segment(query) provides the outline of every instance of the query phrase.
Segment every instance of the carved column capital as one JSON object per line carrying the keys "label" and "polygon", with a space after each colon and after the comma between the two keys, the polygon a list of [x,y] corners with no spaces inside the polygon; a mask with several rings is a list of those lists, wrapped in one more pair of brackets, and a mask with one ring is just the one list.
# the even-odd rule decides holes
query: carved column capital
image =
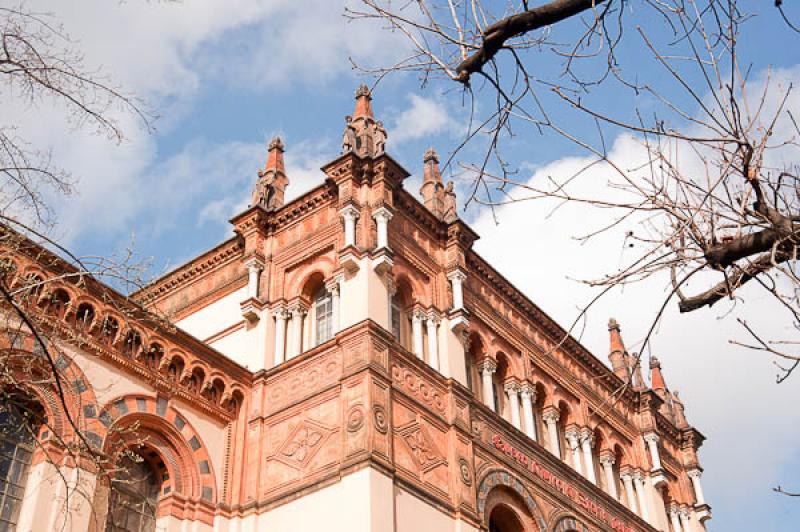
{"label": "carved column capital", "polygon": [[519,392],[520,387],[517,381],[513,378],[508,380],[504,383],[504,391],[508,394],[514,394]]}
{"label": "carved column capital", "polygon": [[360,212],[354,205],[348,204],[339,211],[341,217],[346,220],[355,220],[359,218]]}
{"label": "carved column capital", "polygon": [[287,307],[285,303],[280,303],[272,307],[271,312],[273,317],[277,319],[284,320],[288,319],[289,315]]}
{"label": "carved column capital", "polygon": [[687,472],[687,476],[692,479],[696,478],[699,480],[702,476],[702,470],[698,469],[693,469],[688,471]]}
{"label": "carved column capital", "polygon": [[557,423],[560,418],[560,413],[557,407],[553,406],[549,406],[544,409],[542,416],[542,419],[547,423]]}
{"label": "carved column capital", "polygon": [[483,373],[494,374],[497,368],[497,363],[492,359],[486,356],[478,365],[478,367],[482,374]]}
{"label": "carved column capital", "polygon": [[583,427],[580,431],[580,435],[582,442],[584,441],[588,442],[589,446],[593,448],[595,441],[594,433],[589,427]]}
{"label": "carved column capital", "polygon": [[616,461],[616,458],[613,452],[609,449],[603,449],[599,454],[598,460],[601,465],[605,467],[610,467],[614,465]]}
{"label": "carved column capital", "polygon": [[657,444],[660,438],[659,437],[657,433],[653,432],[650,432],[642,436],[644,440],[646,443],[654,445]]}
{"label": "carved column capital", "polygon": [[520,385],[520,394],[524,397],[529,395],[531,402],[535,402],[537,394],[535,385],[528,381],[523,381]]}
{"label": "carved column capital", "polygon": [[432,309],[428,311],[425,315],[429,327],[434,326],[438,326],[441,322],[441,318],[438,312]]}
{"label": "carved column capital", "polygon": [[379,220],[383,222],[388,222],[393,217],[393,213],[385,206],[382,206],[372,212],[372,217],[377,221]]}

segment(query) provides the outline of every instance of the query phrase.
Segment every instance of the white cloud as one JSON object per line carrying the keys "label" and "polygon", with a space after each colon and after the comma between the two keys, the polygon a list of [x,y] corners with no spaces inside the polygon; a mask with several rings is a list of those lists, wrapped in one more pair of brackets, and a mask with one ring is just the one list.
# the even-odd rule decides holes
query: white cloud
{"label": "white cloud", "polygon": [[400,144],[406,141],[428,137],[442,132],[452,127],[453,123],[447,112],[446,104],[438,99],[427,98],[414,94],[409,94],[408,99],[410,105],[397,116],[393,127],[389,133],[389,137],[393,143]]}
{"label": "white cloud", "polygon": [[[741,292],[747,302],[733,307],[720,303],[715,307],[680,316],[675,301],[670,304],[651,341],[652,353],[660,358],[668,385],[681,391],[689,421],[709,438],[700,455],[705,469],[706,498],[725,512],[710,523],[714,529],[759,530],[767,510],[781,504],[770,488],[780,483],[793,483],[798,472],[786,469],[796,458],[796,442],[800,436],[800,391],[795,374],[786,384],[775,385],[776,370],[769,357],[729,344],[730,339],[745,339],[746,334],[735,318],[742,317],[769,337],[784,337],[794,334],[778,304],[754,284]],[[545,199],[505,205],[496,210],[499,225],[488,211],[481,212],[473,226],[481,237],[475,248],[562,325],[572,323],[578,314],[578,306],[587,304],[597,292],[574,279],[597,279],[629,263],[639,250],[627,248],[626,231],[637,228],[637,220],[629,220],[585,243],[572,238],[607,225],[613,213],[581,204],[558,205],[555,200]],[[628,350],[637,352],[667,293],[670,279],[660,274],[640,284],[625,286],[605,296],[589,310],[581,341],[606,363],[608,348],[607,319],[613,316],[620,321]],[[585,197],[603,198],[620,193],[607,186],[618,175],[605,165],[596,165],[586,170],[574,187]],[[575,157],[560,159],[535,170],[528,183],[540,187],[549,176],[565,178],[586,167],[593,159]],[[629,137],[618,137],[610,152],[610,159],[624,168],[636,168],[642,157],[642,148]],[[787,81],[800,79],[800,69],[772,73],[773,80]],[[796,98],[789,103],[795,113],[800,115],[800,100]],[[796,163],[800,158],[796,150],[791,156]],[[760,512],[749,512],[755,506],[762,508]]]}
{"label": "white cloud", "polygon": [[[348,56],[366,60],[397,52],[397,46],[374,46],[381,30],[368,24],[348,24],[343,15],[343,3],[315,0],[309,2],[249,0],[166,2],[110,2],[100,0],[72,3],[33,0],[26,5],[34,11],[52,13],[85,56],[86,66],[106,72],[113,83],[146,99],[165,118],[157,123],[158,128],[174,128],[193,107],[201,82],[215,81],[230,85],[260,88],[304,82],[321,82],[351,70]],[[197,137],[167,160],[159,160],[158,137],[146,134],[129,115],[118,117],[128,139],[119,146],[102,137],[71,128],[63,112],[44,100],[32,108],[7,98],[2,122],[20,124],[20,133],[36,147],[53,150],[54,159],[76,179],[76,195],[70,199],[53,198],[60,216],[60,230],[68,242],[81,235],[113,236],[125,233],[135,220],[147,219],[155,231],[171,226],[190,203],[212,189],[223,195],[201,209],[197,223],[204,223],[208,217],[242,205],[250,191],[249,183],[234,191],[211,179],[234,180],[255,179],[255,169],[264,162],[253,155],[264,147],[230,142],[212,146]],[[322,180],[319,151],[288,164],[294,176],[289,195]]]}

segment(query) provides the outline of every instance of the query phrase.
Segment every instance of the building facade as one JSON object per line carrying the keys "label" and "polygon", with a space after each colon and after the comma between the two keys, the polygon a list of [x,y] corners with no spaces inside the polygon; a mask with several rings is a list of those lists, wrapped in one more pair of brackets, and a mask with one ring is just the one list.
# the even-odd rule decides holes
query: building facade
{"label": "building facade", "polygon": [[[611,369],[579,344],[472,249],[477,236],[456,214],[453,186],[442,182],[435,151],[424,153],[421,201],[403,187],[409,174],[385,152],[386,132],[374,116],[370,91],[361,86],[344,130],[342,154],[323,168],[324,182],[291,202],[283,201],[292,177],[285,173],[283,142],[274,138],[254,188],[252,206],[231,220],[234,236],[132,295],[135,305],[97,281],[69,282],[67,263],[35,245],[14,250],[14,277],[44,281],[30,300],[60,352],[56,365],[66,377],[65,400],[59,402],[50,384],[33,382],[16,391],[41,407],[47,426],[33,442],[8,430],[1,435],[4,462],[2,526],[18,531],[91,530],[272,532],[321,530],[366,532],[477,531],[503,532],[640,531],[701,532],[711,513],[702,492],[698,449],[704,437],[686,422],[681,401],[666,385],[658,361],[652,360],[648,386],[635,357],[626,351],[617,322],[609,321]],[[119,467],[123,482],[63,453],[75,420],[87,440]],[[34,337],[5,334],[4,352],[35,352]],[[0,422],[11,427],[15,421],[7,414]],[[82,496],[67,496],[78,487]]]}

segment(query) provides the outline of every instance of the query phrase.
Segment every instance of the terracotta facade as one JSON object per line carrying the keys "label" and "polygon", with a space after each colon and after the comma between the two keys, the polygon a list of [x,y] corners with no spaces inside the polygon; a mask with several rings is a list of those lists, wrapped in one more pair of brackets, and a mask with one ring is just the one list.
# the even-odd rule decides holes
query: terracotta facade
{"label": "terracotta facade", "polygon": [[[136,448],[159,479],[154,529],[171,531],[344,530],[392,532],[429,530],[513,532],[594,530],[700,532],[711,513],[702,493],[697,451],[705,438],[686,421],[680,399],[667,388],[657,360],[651,366],[648,386],[634,357],[625,350],[618,323],[609,322],[611,370],[570,336],[471,249],[478,236],[456,216],[453,188],[442,183],[435,152],[425,153],[421,199],[403,188],[408,173],[384,151],[387,133],[373,115],[370,91],[363,87],[357,92],[355,113],[346,120],[342,154],[324,167],[321,185],[287,204],[283,143],[274,139],[254,190],[252,206],[231,220],[235,236],[132,295],[141,309],[99,283],[50,282],[34,303],[66,355],[59,362],[70,376],[68,405],[93,442],[110,453],[126,445],[125,437],[109,429],[135,425],[146,440]],[[19,531],[51,530],[65,522],[71,530],[106,530],[110,491],[87,466],[58,459],[60,442],[69,438],[64,409],[44,385],[24,390],[42,404],[50,424],[65,433],[44,435],[33,455],[16,524]],[[14,257],[16,275],[56,279],[70,266],[32,244]],[[90,501],[69,500],[56,468],[93,495]],[[5,349],[36,350],[32,338],[7,337]]]}

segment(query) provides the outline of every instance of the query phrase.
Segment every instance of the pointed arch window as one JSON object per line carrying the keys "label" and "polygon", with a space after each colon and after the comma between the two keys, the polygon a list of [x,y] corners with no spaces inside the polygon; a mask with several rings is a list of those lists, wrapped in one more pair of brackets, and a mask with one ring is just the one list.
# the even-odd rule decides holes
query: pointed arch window
{"label": "pointed arch window", "polygon": [[332,337],[333,313],[333,302],[331,293],[324,288],[317,293],[314,302],[314,313],[316,320],[316,344],[318,345],[327,341]]}

